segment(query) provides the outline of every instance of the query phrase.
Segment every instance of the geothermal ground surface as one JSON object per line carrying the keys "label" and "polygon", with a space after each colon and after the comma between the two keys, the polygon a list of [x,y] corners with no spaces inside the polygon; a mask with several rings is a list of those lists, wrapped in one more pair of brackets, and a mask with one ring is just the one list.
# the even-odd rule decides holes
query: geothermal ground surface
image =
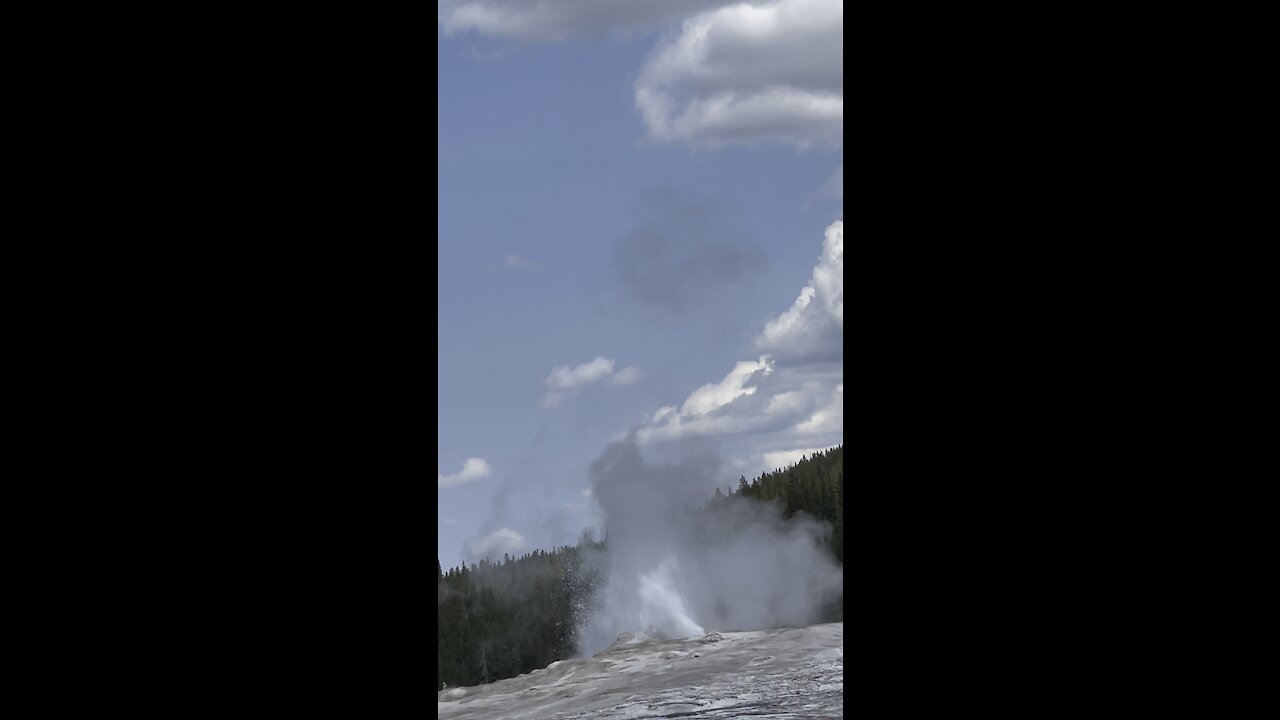
{"label": "geothermal ground surface", "polygon": [[481,686],[449,689],[438,693],[438,719],[548,720],[680,718],[684,720],[743,718],[778,720],[840,718],[843,714],[843,623],[743,632],[712,633],[703,637],[666,641],[635,641],[626,635],[593,658],[562,661],[531,673]]}

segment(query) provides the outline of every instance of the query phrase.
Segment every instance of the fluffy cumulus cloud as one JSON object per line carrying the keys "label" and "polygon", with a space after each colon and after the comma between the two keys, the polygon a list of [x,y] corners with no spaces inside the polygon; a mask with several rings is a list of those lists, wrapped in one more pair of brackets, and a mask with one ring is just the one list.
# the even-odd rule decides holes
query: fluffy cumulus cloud
{"label": "fluffy cumulus cloud", "polygon": [[487,461],[482,458],[466,458],[461,471],[448,475],[438,473],[438,489],[443,489],[461,485],[486,478],[492,476],[492,470]]}
{"label": "fluffy cumulus cloud", "polygon": [[708,383],[692,391],[681,404],[661,407],[627,435],[639,445],[652,449],[690,439],[707,438],[741,442],[733,454],[748,459],[740,468],[744,474],[786,466],[802,455],[843,443],[843,229],[841,220],[826,228],[822,254],[794,306],[766,322],[754,343],[764,353],[756,360],[740,361],[720,381]]}
{"label": "fluffy cumulus cloud", "polygon": [[607,380],[613,385],[624,385],[637,383],[643,377],[640,368],[632,366],[625,367],[614,373],[615,360],[598,355],[594,360],[574,366],[559,366],[554,368],[544,381],[547,391],[543,400],[543,407],[555,407],[581,387]]}
{"label": "fluffy cumulus cloud", "polygon": [[769,321],[754,340],[756,347],[761,350],[792,356],[834,355],[842,353],[843,333],[843,221],[836,221],[826,228],[822,256],[813,271],[811,280],[802,290],[791,308]]}
{"label": "fluffy cumulus cloud", "polygon": [[528,546],[526,538],[518,532],[507,527],[503,527],[489,534],[468,543],[465,550],[469,560],[476,561],[483,559],[500,559],[504,553],[515,555],[521,550]]}
{"label": "fluffy cumulus cloud", "polygon": [[651,136],[658,140],[713,146],[740,143],[779,142],[799,147],[842,145],[843,101],[843,3],[839,0],[762,0],[754,2],[732,2],[728,0],[654,0],[615,2],[600,0],[442,0],[438,5],[438,30],[447,37],[466,33],[516,43],[545,43],[618,32],[633,33],[668,27],[639,74],[634,89],[636,105]]}
{"label": "fluffy cumulus cloud", "polygon": [[838,0],[781,0],[770,3],[739,3],[699,13],[685,20],[679,33],[659,44],[641,71],[635,85],[635,102],[652,138],[711,146],[769,141],[804,147],[819,145],[837,147],[843,143],[843,4]]}
{"label": "fluffy cumulus cloud", "polygon": [[484,36],[529,42],[554,42],[577,36],[593,36],[615,31],[636,30],[726,4],[724,0],[440,0],[438,7],[438,28],[445,35],[473,32]]}

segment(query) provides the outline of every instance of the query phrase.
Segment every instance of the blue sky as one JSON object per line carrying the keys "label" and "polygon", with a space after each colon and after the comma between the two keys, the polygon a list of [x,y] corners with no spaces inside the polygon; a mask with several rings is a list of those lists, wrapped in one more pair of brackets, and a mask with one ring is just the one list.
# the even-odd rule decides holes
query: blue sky
{"label": "blue sky", "polygon": [[614,3],[580,0],[485,0],[439,3],[438,540],[443,565],[575,542],[584,528],[599,526],[598,511],[588,493],[588,467],[614,439],[627,438],[653,459],[712,452],[724,466],[723,488],[810,449],[842,443],[843,378],[842,11],[839,3],[805,0],[740,4],[687,0]]}

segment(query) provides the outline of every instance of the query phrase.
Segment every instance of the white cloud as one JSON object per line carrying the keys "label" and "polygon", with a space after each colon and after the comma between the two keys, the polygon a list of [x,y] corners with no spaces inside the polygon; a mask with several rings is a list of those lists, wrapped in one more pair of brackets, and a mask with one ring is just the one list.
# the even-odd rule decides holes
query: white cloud
{"label": "white cloud", "polygon": [[838,0],[782,0],[766,4],[741,3],[704,12],[684,20],[681,33],[657,46],[642,70],[635,84],[635,102],[652,138],[714,146],[737,143],[780,142],[803,148],[818,145],[840,147],[843,139],[843,3]]}
{"label": "white cloud", "polygon": [[843,423],[843,384],[839,384],[832,394],[830,402],[818,409],[802,422],[795,426],[795,432],[801,435],[823,435],[842,431]]}
{"label": "white cloud", "polygon": [[440,0],[438,7],[438,27],[445,36],[468,32],[474,32],[486,36],[531,42],[553,42],[584,35],[591,36],[613,31],[636,30],[702,10],[726,4],[726,0]]}
{"label": "white cloud", "polygon": [[770,415],[783,414],[792,414],[799,411],[805,407],[806,398],[804,393],[799,390],[783,391],[773,395],[764,409],[765,413]]}
{"label": "white cloud", "polygon": [[[738,368],[759,364],[749,361],[742,362],[720,383],[710,384],[696,390],[681,407],[663,406],[632,431],[636,442],[643,446],[695,437],[760,436],[786,436],[788,443],[804,434],[796,427],[827,405],[833,385],[840,381],[840,369],[827,363],[803,368],[780,368],[770,359],[769,371],[759,370],[754,374],[742,373]],[[830,423],[814,427],[830,435]],[[833,444],[838,444],[842,428],[837,428]],[[823,433],[813,432],[810,437],[820,437]]]}
{"label": "white cloud", "polygon": [[593,360],[573,367],[561,366],[554,368],[545,380],[547,387],[553,390],[569,390],[587,384],[601,380],[612,375],[614,363],[612,359],[599,356]]}
{"label": "white cloud", "polygon": [[525,258],[517,254],[509,254],[504,259],[503,263],[506,268],[526,268],[531,266],[531,263]]}
{"label": "white cloud", "polygon": [[514,555],[520,550],[527,547],[528,543],[524,536],[512,529],[504,527],[486,536],[467,543],[466,552],[469,557],[476,560],[484,558],[496,559],[507,553]]}
{"label": "white cloud", "polygon": [[674,416],[663,423],[639,428],[635,433],[636,442],[641,445],[673,441],[694,437],[704,437],[730,435],[762,429],[768,420],[764,417],[747,413],[724,413],[702,417]]}
{"label": "white cloud", "polygon": [[673,440],[690,436],[702,436],[747,431],[769,422],[767,417],[753,413],[719,412],[733,405],[742,398],[748,398],[756,393],[758,383],[773,371],[773,363],[767,355],[760,357],[758,361],[740,361],[719,383],[708,383],[693,391],[678,409],[674,406],[663,406],[635,430],[636,441],[640,444]]}
{"label": "white cloud", "polygon": [[559,42],[575,37],[638,32],[682,20],[678,31],[669,33],[654,47],[634,86],[634,99],[651,136],[659,140],[714,146],[737,143],[780,142],[799,147],[843,145],[843,3],[839,0],[779,0],[751,2],[720,0],[441,0],[438,6],[438,30],[445,36],[469,33],[521,43]]}
{"label": "white cloud", "polygon": [[459,472],[449,475],[438,473],[438,489],[443,489],[461,485],[492,476],[492,469],[484,458],[467,458]]}
{"label": "white cloud", "polygon": [[606,380],[613,385],[622,385],[633,384],[642,380],[643,372],[638,368],[631,365],[614,373],[615,360],[598,355],[594,360],[574,366],[559,366],[553,369],[544,381],[548,389],[542,403],[544,407],[555,407],[580,387]]}
{"label": "white cloud", "polygon": [[766,375],[772,372],[772,365],[768,356],[760,356],[759,361],[739,361],[720,383],[708,383],[692,392],[681,407],[680,414],[687,416],[695,416],[704,415],[728,404],[738,397],[755,393],[756,387],[747,385],[758,373]]}
{"label": "white cloud", "polygon": [[638,368],[633,366],[629,366],[617,372],[609,381],[615,385],[624,385],[637,383],[642,379],[643,375],[642,371]]}
{"label": "white cloud", "polygon": [[826,228],[822,256],[814,269],[810,283],[803,288],[798,298],[790,309],[769,321],[753,341],[758,349],[792,357],[802,356],[842,354],[843,330],[843,221],[836,221]]}
{"label": "white cloud", "polygon": [[649,446],[697,437],[714,437],[743,444],[732,451],[743,457],[763,458],[764,453],[803,452],[843,443],[843,225],[839,220],[826,229],[821,258],[793,307],[765,323],[755,342],[758,348],[772,351],[753,361],[740,361],[722,380],[696,388],[681,405],[662,406],[631,432],[637,444]]}
{"label": "white cloud", "polygon": [[784,469],[796,463],[803,458],[812,456],[816,453],[828,449],[824,447],[817,448],[807,448],[791,450],[767,452],[762,454],[762,466],[770,471],[778,469]]}

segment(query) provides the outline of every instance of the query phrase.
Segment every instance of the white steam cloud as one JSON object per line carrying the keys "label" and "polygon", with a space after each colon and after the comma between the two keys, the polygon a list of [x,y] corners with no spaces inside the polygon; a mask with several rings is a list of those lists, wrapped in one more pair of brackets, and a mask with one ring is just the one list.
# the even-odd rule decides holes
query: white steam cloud
{"label": "white steam cloud", "polygon": [[[806,625],[820,620],[824,605],[843,591],[843,573],[827,548],[830,526],[801,514],[784,520],[778,507],[735,496],[706,506],[716,487],[749,470],[743,465],[757,462],[760,471],[789,466],[802,457],[843,442],[843,222],[838,220],[826,228],[821,256],[793,306],[766,322],[753,343],[766,354],[737,363],[722,379],[696,388],[680,404],[661,407],[613,443],[590,468],[592,495],[602,511],[607,543],[604,555],[584,554],[605,577],[593,611],[580,627],[580,650],[591,654],[604,648],[623,632],[657,638],[685,637],[711,631]],[[722,448],[734,439],[740,441],[727,464],[688,453],[709,440]],[[663,457],[684,458],[668,465],[657,461]]]}
{"label": "white steam cloud", "polygon": [[604,556],[586,555],[606,579],[596,599],[597,606],[580,628],[580,650],[588,655],[600,651],[624,631],[648,638],[688,637],[712,631],[807,625],[819,620],[822,606],[843,591],[843,574],[826,548],[829,526],[800,515],[785,521],[777,507],[735,497],[702,511],[721,473],[717,462],[705,457],[677,464],[650,464],[633,442],[614,442],[590,468],[593,493],[604,513],[608,544]]}

